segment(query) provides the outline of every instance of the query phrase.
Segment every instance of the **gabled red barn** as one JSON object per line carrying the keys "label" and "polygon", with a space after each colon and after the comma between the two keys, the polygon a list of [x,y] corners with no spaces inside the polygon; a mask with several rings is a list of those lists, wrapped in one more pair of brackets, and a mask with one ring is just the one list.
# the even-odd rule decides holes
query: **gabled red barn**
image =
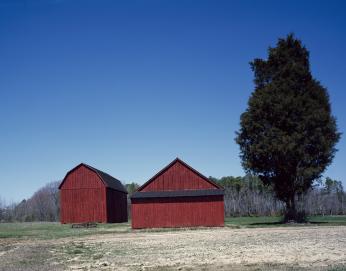
{"label": "gabled red barn", "polygon": [[88,165],[82,163],[68,172],[59,187],[60,191],[60,217],[61,223],[75,223],[96,222],[109,223],[126,222],[128,218],[127,213],[127,192],[121,182],[108,174],[103,172]]}
{"label": "gabled red barn", "polygon": [[223,197],[224,193],[223,189],[218,185],[207,178],[184,162],[177,158],[148,181],[144,184],[132,195],[131,200],[132,228],[184,227],[207,226],[224,226],[224,201]]}

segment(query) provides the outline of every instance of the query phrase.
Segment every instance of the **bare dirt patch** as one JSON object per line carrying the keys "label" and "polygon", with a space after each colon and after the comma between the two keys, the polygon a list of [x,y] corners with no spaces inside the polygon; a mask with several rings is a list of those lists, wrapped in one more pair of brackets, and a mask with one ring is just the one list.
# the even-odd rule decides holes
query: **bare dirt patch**
{"label": "bare dirt patch", "polygon": [[[346,264],[346,227],[341,226],[337,227],[304,227],[237,229],[222,228],[174,231],[170,232],[136,232],[98,235],[78,238],[67,238],[56,241],[18,241],[6,243],[7,249],[0,241],[0,266],[5,262],[7,267],[15,261],[23,261],[29,268],[11,270],[57,270],[61,269],[74,270],[166,270],[321,270],[328,270],[332,267],[343,268]],[[24,261],[33,256],[38,259],[37,262]],[[38,269],[32,268],[41,261]],[[0,270],[10,270],[5,268],[0,268]]]}
{"label": "bare dirt patch", "polygon": [[44,243],[32,241],[16,241],[12,239],[7,239],[3,240],[0,240],[0,271],[25,271],[48,270],[52,271],[59,270],[64,270],[64,267],[60,260],[56,259],[53,250],[55,246],[51,243]]}

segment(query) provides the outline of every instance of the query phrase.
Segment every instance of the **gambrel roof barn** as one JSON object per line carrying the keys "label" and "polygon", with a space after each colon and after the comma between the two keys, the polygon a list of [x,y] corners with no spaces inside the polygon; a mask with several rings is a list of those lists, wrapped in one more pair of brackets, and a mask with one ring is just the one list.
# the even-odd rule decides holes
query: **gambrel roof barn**
{"label": "gambrel roof barn", "polygon": [[68,172],[59,187],[60,191],[60,199],[61,213],[60,217],[61,223],[75,223],[96,222],[111,223],[127,221],[127,191],[120,181],[106,173],[83,163],[82,163],[77,166]]}

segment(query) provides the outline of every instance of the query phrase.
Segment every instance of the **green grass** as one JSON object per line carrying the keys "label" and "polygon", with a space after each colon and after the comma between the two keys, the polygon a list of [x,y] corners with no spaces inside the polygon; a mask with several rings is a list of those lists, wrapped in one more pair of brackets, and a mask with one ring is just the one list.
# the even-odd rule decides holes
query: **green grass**
{"label": "green grass", "polygon": [[[54,239],[68,237],[76,237],[90,235],[112,233],[126,233],[131,231],[130,223],[108,224],[98,224],[96,228],[71,228],[71,225],[67,224],[63,225],[59,223],[45,222],[35,222],[31,223],[27,222],[23,223],[0,223],[0,238],[48,239]],[[281,224],[282,217],[227,217],[225,220],[225,227],[238,228],[249,227],[253,228],[260,227],[277,227],[292,226],[292,224]],[[322,226],[338,226],[342,225],[346,226],[346,216],[314,216],[309,218],[309,223],[303,224],[293,224],[297,226],[315,225]],[[162,231],[174,231],[181,230],[178,228],[173,229],[165,228],[163,229],[152,229],[142,230],[143,232]],[[198,230],[198,228],[194,228],[193,229]]]}
{"label": "green grass", "polygon": [[342,266],[331,267],[326,270],[328,271],[346,271],[346,266],[344,265],[340,265]]}
{"label": "green grass", "polygon": [[315,223],[321,225],[325,223],[331,225],[331,224],[340,225],[346,225],[346,216],[313,216],[308,218],[310,223]]}
{"label": "green grass", "polygon": [[326,225],[327,226],[339,226],[343,225],[346,226],[346,216],[314,216],[308,217],[308,223],[302,224],[286,224],[282,223],[282,216],[274,216],[270,217],[266,217],[227,217],[225,220],[225,226],[238,228],[243,227],[267,227],[288,226],[292,226],[292,225],[296,226],[317,225],[322,226]]}
{"label": "green grass", "polygon": [[68,237],[74,237],[90,235],[98,234],[113,233],[117,233],[128,232],[130,229],[129,223],[109,224],[98,224],[96,228],[71,228],[71,225],[65,224],[63,225],[59,223],[55,222],[25,222],[21,223],[0,223],[0,238],[17,238],[40,239],[54,239]]}

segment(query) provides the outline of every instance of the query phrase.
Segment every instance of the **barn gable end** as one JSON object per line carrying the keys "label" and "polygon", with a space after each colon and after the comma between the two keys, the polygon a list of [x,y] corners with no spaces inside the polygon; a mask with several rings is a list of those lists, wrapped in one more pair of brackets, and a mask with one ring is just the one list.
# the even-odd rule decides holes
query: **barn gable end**
{"label": "barn gable end", "polygon": [[94,189],[99,188],[103,188],[104,184],[101,178],[92,170],[88,167],[83,164],[79,165],[68,172],[65,177],[61,183],[59,187],[59,189],[75,189],[92,188]]}
{"label": "barn gable end", "polygon": [[[100,183],[94,180],[93,184],[86,182],[88,179],[87,177],[93,176],[93,179],[98,178],[104,186],[127,194],[127,191],[121,183],[120,181],[106,173],[88,165],[83,163],[82,163],[77,166],[68,172],[63,180],[60,185],[58,189],[68,189],[69,187],[78,188],[92,188],[93,186],[100,187]],[[85,180],[80,184],[82,187],[77,186],[73,183],[69,183],[76,181],[82,180],[81,179]],[[68,178],[68,184],[64,184]]]}
{"label": "barn gable end", "polygon": [[178,158],[173,161],[144,184],[137,190],[140,192],[162,191],[191,190],[198,190],[217,189],[221,189],[217,184],[213,182]]}
{"label": "barn gable end", "polygon": [[110,223],[127,221],[127,192],[119,180],[118,180],[104,172],[82,163],[68,172],[59,187],[60,191],[60,205],[61,209],[60,218],[62,223],[74,223],[97,222]]}
{"label": "barn gable end", "polygon": [[224,226],[224,192],[221,187],[179,159],[177,158],[138,189],[131,197],[132,228],[138,229],[143,228],[176,227],[215,226]]}

